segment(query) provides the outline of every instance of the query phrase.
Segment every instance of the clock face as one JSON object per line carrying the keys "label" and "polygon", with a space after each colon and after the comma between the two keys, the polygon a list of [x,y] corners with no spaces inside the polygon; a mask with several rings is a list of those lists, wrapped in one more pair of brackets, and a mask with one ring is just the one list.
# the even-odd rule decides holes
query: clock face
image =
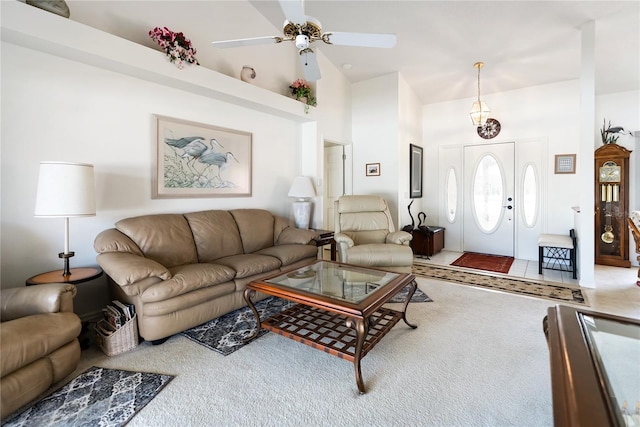
{"label": "clock face", "polygon": [[599,168],[599,178],[600,182],[621,182],[621,170],[620,166],[614,165],[605,165]]}
{"label": "clock face", "polygon": [[484,139],[491,139],[497,136],[501,129],[501,123],[497,120],[492,118],[488,118],[486,124],[483,126],[477,126],[477,132],[480,137]]}

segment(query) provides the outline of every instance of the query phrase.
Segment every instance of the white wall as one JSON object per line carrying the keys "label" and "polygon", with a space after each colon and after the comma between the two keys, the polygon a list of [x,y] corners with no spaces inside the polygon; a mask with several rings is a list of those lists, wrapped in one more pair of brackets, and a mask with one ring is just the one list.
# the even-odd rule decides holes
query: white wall
{"label": "white wall", "polygon": [[[56,255],[62,242],[62,220],[32,218],[39,164],[43,160],[77,161],[95,164],[98,215],[94,218],[71,219],[72,249],[77,252],[71,263],[76,265],[95,264],[92,242],[96,234],[123,217],[155,212],[182,212],[199,209],[249,207],[264,207],[280,214],[287,214],[286,192],[295,173],[299,151],[296,147],[296,124],[286,120],[179,91],[7,44],[3,44],[2,79],[3,100],[2,155],[3,286],[16,286],[28,276],[59,265]],[[253,196],[246,198],[219,198],[151,200],[151,168],[153,153],[153,113],[246,131],[253,133]]]}
{"label": "white wall", "polygon": [[[409,144],[422,145],[422,107],[417,97],[402,76],[397,73],[393,73],[353,84],[352,91],[352,116],[354,159],[354,181],[353,190],[354,194],[376,194],[382,196],[387,200],[396,228],[400,229],[411,222],[407,209],[408,204],[412,201],[409,197]],[[364,166],[368,163],[380,163],[380,176],[366,176]],[[422,208],[421,199],[417,199],[411,207],[414,218]]]}
{"label": "white wall", "polygon": [[[352,89],[353,162],[353,194],[373,194],[382,196],[387,200],[393,219],[397,225],[398,170],[399,137],[398,130],[399,117],[398,92],[398,75],[395,73],[353,84]],[[368,163],[380,163],[380,176],[366,176],[364,166]]]}
{"label": "white wall", "polygon": [[[291,201],[286,195],[293,177],[306,172],[315,177],[316,166],[306,167],[304,160],[314,156],[317,151],[319,125],[313,120],[306,124],[139,79],[8,43],[2,42],[2,60],[1,219],[1,287],[22,286],[26,278],[42,272],[62,268],[62,263],[56,255],[63,250],[63,220],[34,218],[33,214],[39,162],[49,160],[87,162],[95,165],[97,201],[97,217],[71,219],[70,249],[76,252],[70,266],[96,265],[93,238],[121,218],[149,213],[194,211],[202,209],[263,208],[288,217]],[[154,114],[162,115],[251,132],[253,137],[252,197],[174,199],[151,200]],[[325,107],[320,104],[314,112],[323,115],[322,129],[336,129],[342,139],[349,130],[349,115],[322,114],[325,108],[348,110],[348,94],[329,93]],[[100,308],[104,302],[76,297],[77,312],[84,313]],[[331,78],[337,78],[336,86],[344,87],[344,78],[328,71],[326,87],[331,87]],[[79,297],[85,290],[79,285]],[[310,129],[314,134],[305,138]],[[319,91],[319,104],[323,96]]]}
{"label": "white wall", "polygon": [[[406,225],[411,225],[411,220],[407,207],[413,199],[411,212],[415,220],[415,225],[418,225],[417,214],[423,210],[424,190],[426,185],[423,161],[423,198],[410,199],[409,195],[410,183],[410,144],[422,146],[422,106],[417,96],[403,77],[399,74],[399,94],[398,101],[399,105],[398,132],[399,136],[398,145],[398,208],[398,221],[396,225],[399,229]],[[427,223],[432,224],[437,218],[427,212]]]}
{"label": "white wall", "polygon": [[[573,81],[540,86],[485,96],[482,97],[491,110],[491,117],[498,119],[501,124],[501,133],[490,141],[495,143],[525,140],[548,140],[547,170],[553,171],[554,154],[576,153],[579,139],[578,119],[579,95],[577,82]],[[462,145],[481,144],[487,141],[477,135],[476,128],[472,125],[468,113],[474,99],[469,99],[426,105],[424,109],[424,146],[430,148],[426,161],[428,169],[439,170],[439,164],[435,147],[449,145]],[[547,216],[555,219],[552,224],[547,224],[546,232],[563,234],[573,227],[573,212],[570,207],[578,205],[577,195],[571,189],[578,184],[575,175],[558,175],[548,174],[546,178],[547,188],[555,190],[544,193],[545,203],[549,208]],[[438,197],[433,193],[424,202],[430,211],[438,212]],[[444,224],[445,218],[438,218]]]}
{"label": "white wall", "polygon": [[[491,116],[501,121],[502,131],[492,142],[523,141],[539,140],[548,142],[545,183],[543,196],[545,209],[543,220],[544,232],[564,234],[574,226],[573,206],[579,206],[578,192],[574,189],[586,185],[592,188],[593,180],[578,182],[578,174],[554,174],[554,164],[555,154],[575,153],[593,159],[593,150],[585,153],[579,151],[579,116],[580,94],[578,81],[568,81],[483,96],[492,112]],[[424,105],[423,119],[427,197],[423,201],[423,207],[429,212],[440,212],[441,195],[438,195],[439,189],[429,182],[437,182],[437,172],[441,166],[438,157],[438,147],[484,143],[471,123],[468,115],[473,99],[469,99]],[[596,96],[596,124],[601,127],[603,115],[612,120],[612,124],[623,126],[632,130],[640,129],[639,91]],[[632,205],[640,203],[638,180],[638,154],[632,153],[632,176],[637,177],[632,182],[630,190]],[[627,148],[638,150],[638,138],[626,137],[618,141]],[[598,129],[594,129],[594,149],[601,145]],[[447,246],[459,247],[447,236]],[[591,213],[592,207],[580,207],[585,214]],[[446,225],[445,218],[438,218],[442,224]],[[592,242],[579,242],[579,244],[592,245]],[[534,240],[529,245],[538,246]]]}

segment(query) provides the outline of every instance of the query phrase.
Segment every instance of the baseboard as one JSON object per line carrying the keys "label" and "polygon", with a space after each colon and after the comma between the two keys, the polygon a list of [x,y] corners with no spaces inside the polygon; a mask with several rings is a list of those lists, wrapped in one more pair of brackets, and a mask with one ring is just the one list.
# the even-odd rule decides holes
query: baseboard
{"label": "baseboard", "polygon": [[103,318],[103,315],[102,310],[97,310],[92,312],[80,314],[79,316],[82,322],[95,322]]}

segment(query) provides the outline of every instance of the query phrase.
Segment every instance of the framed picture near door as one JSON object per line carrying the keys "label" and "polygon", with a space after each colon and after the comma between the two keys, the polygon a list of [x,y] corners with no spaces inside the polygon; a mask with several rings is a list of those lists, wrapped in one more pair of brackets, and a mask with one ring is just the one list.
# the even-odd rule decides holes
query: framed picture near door
{"label": "framed picture near door", "polygon": [[410,198],[422,198],[422,180],[423,148],[416,145],[410,144]]}

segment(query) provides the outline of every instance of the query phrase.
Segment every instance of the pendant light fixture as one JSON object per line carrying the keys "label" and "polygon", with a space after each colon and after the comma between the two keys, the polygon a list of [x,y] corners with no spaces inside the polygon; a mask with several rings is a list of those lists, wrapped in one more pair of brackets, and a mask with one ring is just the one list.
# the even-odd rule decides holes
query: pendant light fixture
{"label": "pendant light fixture", "polygon": [[478,96],[477,100],[473,103],[472,108],[470,112],[470,116],[473,124],[476,127],[485,125],[489,116],[490,111],[485,102],[480,100],[480,69],[484,66],[484,62],[478,62],[473,65],[478,71]]}

